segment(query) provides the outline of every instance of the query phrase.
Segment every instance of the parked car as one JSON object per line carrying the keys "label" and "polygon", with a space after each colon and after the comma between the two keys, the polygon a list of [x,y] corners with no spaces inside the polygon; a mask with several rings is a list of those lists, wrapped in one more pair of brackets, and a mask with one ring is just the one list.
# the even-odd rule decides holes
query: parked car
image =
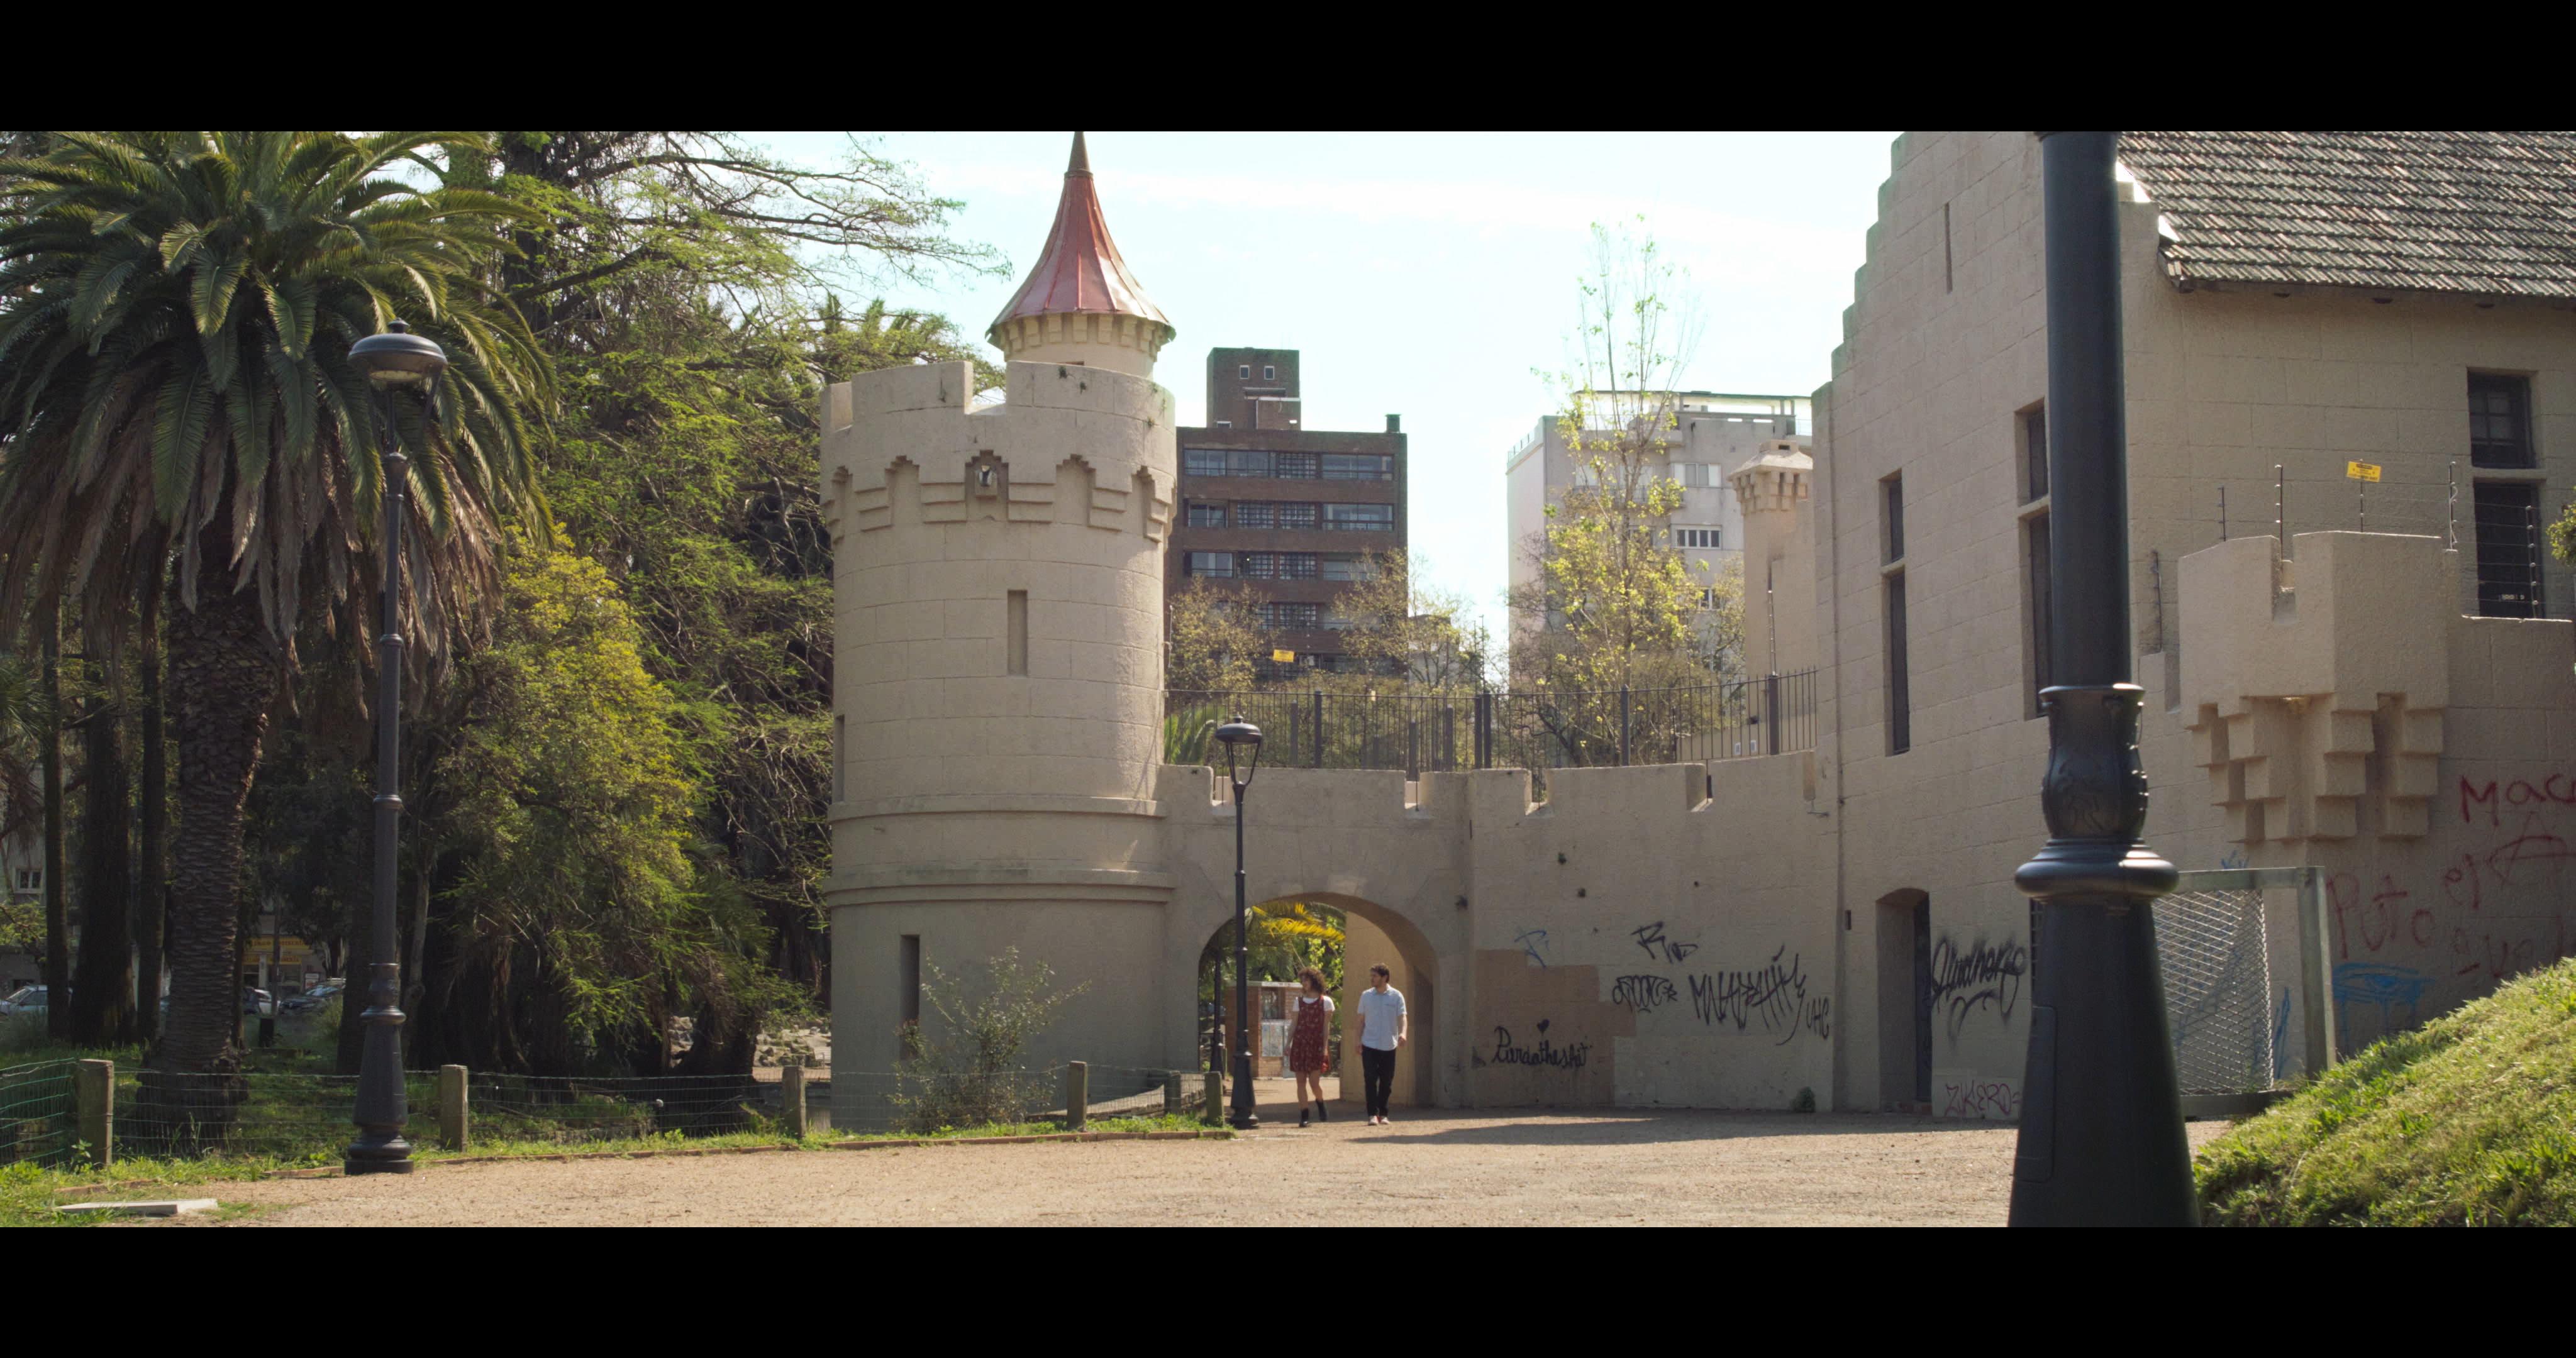
{"label": "parked car", "polygon": [[269,991],[246,987],[242,991],[243,1014],[253,1016],[272,1016],[277,1012],[275,999]]}
{"label": "parked car", "polygon": [[344,989],[342,982],[333,981],[322,983],[312,989],[287,998],[282,1003],[283,1012],[298,1015],[313,1012],[339,997]]}
{"label": "parked car", "polygon": [[49,1011],[48,987],[42,985],[23,986],[0,999],[0,1015],[20,1013],[42,1014]]}

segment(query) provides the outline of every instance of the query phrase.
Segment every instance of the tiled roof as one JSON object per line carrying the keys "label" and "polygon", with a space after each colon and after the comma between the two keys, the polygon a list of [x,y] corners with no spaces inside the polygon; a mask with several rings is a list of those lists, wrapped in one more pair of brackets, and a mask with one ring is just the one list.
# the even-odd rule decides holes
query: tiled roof
{"label": "tiled roof", "polygon": [[2119,156],[2168,220],[2165,262],[2176,284],[2286,284],[2547,299],[2576,299],[2576,132],[2122,132]]}
{"label": "tiled roof", "polygon": [[1077,131],[1055,221],[1038,260],[1023,285],[993,322],[988,334],[1019,318],[1055,314],[1102,314],[1138,317],[1161,327],[1167,342],[1175,331],[1127,269],[1104,221],[1082,133]]}

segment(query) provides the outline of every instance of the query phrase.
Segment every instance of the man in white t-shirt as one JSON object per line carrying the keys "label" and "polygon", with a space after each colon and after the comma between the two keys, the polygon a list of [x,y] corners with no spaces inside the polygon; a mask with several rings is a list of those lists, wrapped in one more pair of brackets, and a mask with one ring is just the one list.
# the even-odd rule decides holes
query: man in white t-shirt
{"label": "man in white t-shirt", "polygon": [[1363,1066],[1365,1096],[1370,1125],[1386,1125],[1397,1050],[1410,1036],[1404,995],[1390,985],[1391,971],[1384,963],[1371,966],[1372,986],[1360,994],[1356,1007],[1360,1023],[1359,1041]]}

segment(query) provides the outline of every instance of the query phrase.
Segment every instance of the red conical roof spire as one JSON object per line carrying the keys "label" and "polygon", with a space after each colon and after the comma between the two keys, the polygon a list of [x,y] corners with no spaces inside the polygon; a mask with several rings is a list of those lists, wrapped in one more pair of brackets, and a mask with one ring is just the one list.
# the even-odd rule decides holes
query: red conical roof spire
{"label": "red conical roof spire", "polygon": [[1083,133],[1076,132],[1059,207],[1045,247],[1026,281],[988,329],[988,337],[1002,348],[999,332],[1013,320],[1047,315],[1088,314],[1136,317],[1161,328],[1160,340],[1167,342],[1176,332],[1127,269],[1107,228],[1095,190]]}

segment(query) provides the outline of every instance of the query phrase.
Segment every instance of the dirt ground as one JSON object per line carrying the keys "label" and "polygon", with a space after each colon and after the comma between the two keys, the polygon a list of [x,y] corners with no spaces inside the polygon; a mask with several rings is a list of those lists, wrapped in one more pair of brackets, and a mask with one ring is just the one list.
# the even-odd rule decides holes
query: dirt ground
{"label": "dirt ground", "polygon": [[[259,1204],[261,1211],[225,1224],[248,1226],[582,1225],[665,1226],[1316,1224],[2000,1225],[2006,1215],[2013,1129],[1899,1116],[1750,1114],[1683,1111],[1419,1111],[1378,1129],[1352,1117],[1301,1130],[1286,1104],[1263,1107],[1264,1128],[1234,1140],[1060,1143],[428,1167],[409,1177],[269,1181],[215,1186],[223,1202]],[[2190,1123],[2195,1148],[2224,1129],[2224,1123]]]}

